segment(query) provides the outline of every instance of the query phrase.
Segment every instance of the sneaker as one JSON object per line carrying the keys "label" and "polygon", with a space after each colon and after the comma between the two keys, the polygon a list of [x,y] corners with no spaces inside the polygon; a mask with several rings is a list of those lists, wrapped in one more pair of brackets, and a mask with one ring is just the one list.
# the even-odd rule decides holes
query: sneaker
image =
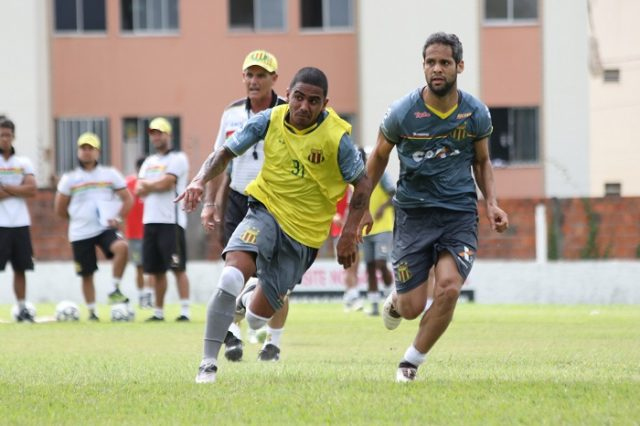
{"label": "sneaker", "polygon": [[358,298],[351,300],[344,303],[344,312],[355,312],[363,310],[364,306],[364,305],[363,301],[359,298]]}
{"label": "sneaker", "polygon": [[227,330],[227,334],[224,341],[225,347],[225,358],[230,361],[235,362],[241,361],[243,354],[243,343],[241,339],[237,338],[234,334]]}
{"label": "sneaker", "polygon": [[206,383],[214,383],[216,379],[217,367],[214,363],[206,363],[200,365],[198,373],[194,381],[199,384]]}
{"label": "sneaker", "polygon": [[153,315],[145,320],[145,322],[162,322],[164,321],[164,317],[160,317],[156,315]]}
{"label": "sneaker", "polygon": [[17,317],[16,318],[17,322],[31,322],[31,323],[35,322],[35,320],[33,316],[26,307],[25,307],[20,310],[20,311]]}
{"label": "sneaker", "polygon": [[269,344],[265,345],[259,353],[258,358],[259,361],[278,361],[280,356],[280,348],[274,345],[269,343]]}
{"label": "sneaker", "polygon": [[126,296],[121,293],[119,289],[117,289],[108,295],[110,305],[111,304],[127,303],[130,301],[129,300]]}
{"label": "sneaker", "polygon": [[142,309],[149,309],[153,308],[152,299],[152,295],[153,294],[150,293],[139,296],[139,307]]}
{"label": "sneaker", "polygon": [[88,321],[98,322],[100,321],[98,316],[97,316],[95,312],[90,312],[88,319]]}
{"label": "sneaker", "polygon": [[382,316],[385,327],[389,330],[393,330],[397,328],[401,322],[402,318],[398,313],[393,306],[392,297],[392,292],[386,299],[384,303],[383,308]]}
{"label": "sneaker", "polygon": [[257,284],[253,283],[252,284],[246,285],[240,294],[236,299],[235,317],[234,321],[237,322],[241,321],[244,317],[246,312],[246,306],[244,306],[242,299],[244,295],[255,290]]}
{"label": "sneaker", "polygon": [[397,370],[396,377],[396,382],[400,383],[404,383],[411,382],[415,381],[417,375],[417,371],[418,367],[406,361],[402,361],[399,365]]}
{"label": "sneaker", "polygon": [[185,315],[181,315],[174,320],[177,322],[189,322],[190,320],[191,319],[187,316]]}

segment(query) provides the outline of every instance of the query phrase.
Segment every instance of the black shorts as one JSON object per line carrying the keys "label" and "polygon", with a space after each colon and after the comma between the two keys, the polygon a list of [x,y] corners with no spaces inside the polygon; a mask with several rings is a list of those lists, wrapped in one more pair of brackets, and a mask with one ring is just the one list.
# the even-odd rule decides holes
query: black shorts
{"label": "black shorts", "polygon": [[114,229],[107,229],[97,236],[82,240],[71,242],[76,271],[79,276],[87,276],[91,275],[98,269],[96,252],[95,247],[99,247],[107,259],[111,259],[114,255],[110,248],[115,241],[123,239]]}
{"label": "black shorts", "polygon": [[248,210],[248,196],[242,194],[234,190],[230,189],[228,195],[224,218],[224,245],[226,245],[237,227],[247,214]]}
{"label": "black shorts", "polygon": [[405,293],[418,286],[427,280],[429,270],[437,261],[439,254],[443,251],[447,251],[452,255],[456,262],[458,270],[463,279],[467,278],[476,257],[478,215],[474,212],[457,211],[439,208],[423,208],[405,209],[395,208],[394,245],[392,253],[392,260],[395,276],[395,284],[398,293]]}
{"label": "black shorts", "polygon": [[33,253],[29,226],[23,227],[0,227],[0,271],[4,271],[7,262],[10,262],[14,271],[34,270]]}
{"label": "black shorts", "polygon": [[144,224],[144,230],[142,259],[143,257],[143,269],[145,273],[163,273],[170,269],[183,272],[186,268],[186,261],[187,257],[185,236],[184,229],[176,224]]}

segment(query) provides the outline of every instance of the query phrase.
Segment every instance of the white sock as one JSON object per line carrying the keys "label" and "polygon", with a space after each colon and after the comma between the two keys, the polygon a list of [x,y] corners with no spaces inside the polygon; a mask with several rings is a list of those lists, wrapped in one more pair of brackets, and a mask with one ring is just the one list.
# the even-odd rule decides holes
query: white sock
{"label": "white sock", "polygon": [[183,315],[189,317],[190,311],[190,304],[189,299],[182,299],[180,300],[181,306],[181,315]]}
{"label": "white sock", "polygon": [[247,309],[249,306],[255,290],[252,290],[252,291],[244,293],[241,298],[241,302]]}
{"label": "white sock", "polygon": [[113,277],[113,282],[114,290],[118,290],[121,282],[121,278],[119,278]]}
{"label": "white sock", "polygon": [[21,300],[17,300],[17,304],[20,310],[24,309],[26,307],[26,303],[25,299],[19,299]]}
{"label": "white sock", "polygon": [[155,316],[159,318],[164,318],[164,312],[163,308],[159,308],[157,306],[154,310],[154,316]]}
{"label": "white sock", "polygon": [[95,302],[93,303],[87,303],[87,307],[90,312],[94,312],[95,313],[96,308],[96,304]]}
{"label": "white sock", "polygon": [[358,299],[359,297],[359,290],[356,288],[350,288],[344,293],[343,300],[346,302],[352,302]]}
{"label": "white sock", "polygon": [[368,292],[367,295],[367,300],[371,303],[379,303],[380,301],[380,292],[376,291],[374,292]]}
{"label": "white sock", "polygon": [[239,326],[237,323],[233,322],[229,327],[228,331],[229,331],[237,338],[241,340],[241,331]]}
{"label": "white sock", "polygon": [[426,359],[427,354],[420,353],[412,344],[406,351],[404,355],[404,360],[416,366],[416,367],[422,365]]}
{"label": "white sock", "polygon": [[217,359],[215,358],[203,358],[200,365],[204,365],[212,363],[213,364],[217,366]]}
{"label": "white sock", "polygon": [[274,346],[279,347],[281,338],[284,328],[277,329],[271,328],[271,327],[267,325],[266,330],[267,328],[267,336],[265,340],[264,345],[263,347],[269,344],[276,345]]}

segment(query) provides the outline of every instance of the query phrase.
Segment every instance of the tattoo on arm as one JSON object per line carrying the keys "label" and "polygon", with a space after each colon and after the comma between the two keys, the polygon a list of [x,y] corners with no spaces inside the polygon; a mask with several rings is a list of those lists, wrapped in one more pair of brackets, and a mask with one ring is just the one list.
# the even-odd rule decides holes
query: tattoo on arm
{"label": "tattoo on arm", "polygon": [[224,148],[220,148],[210,154],[204,162],[197,175],[195,179],[203,181],[205,183],[221,173],[226,169],[229,159],[225,154],[226,152]]}

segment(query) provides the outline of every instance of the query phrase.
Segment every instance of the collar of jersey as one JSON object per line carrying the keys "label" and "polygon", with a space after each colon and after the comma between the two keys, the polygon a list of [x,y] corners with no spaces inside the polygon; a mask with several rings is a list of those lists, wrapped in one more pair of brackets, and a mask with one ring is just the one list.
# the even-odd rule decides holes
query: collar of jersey
{"label": "collar of jersey", "polygon": [[430,111],[441,119],[445,119],[452,115],[454,111],[458,108],[459,104],[456,104],[449,110],[445,112],[442,112],[431,106],[425,103],[425,107]]}

